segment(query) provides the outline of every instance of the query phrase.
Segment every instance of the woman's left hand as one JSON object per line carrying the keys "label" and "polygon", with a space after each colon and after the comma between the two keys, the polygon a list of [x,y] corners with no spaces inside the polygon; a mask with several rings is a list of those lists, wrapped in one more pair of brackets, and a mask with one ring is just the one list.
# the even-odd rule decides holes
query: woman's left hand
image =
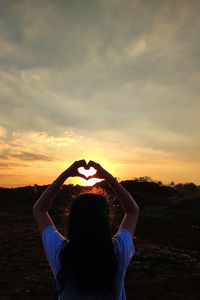
{"label": "woman's left hand", "polygon": [[86,161],[84,160],[78,160],[80,161],[76,161],[65,171],[67,172],[69,177],[77,177],[75,176],[81,177],[85,179],[86,179],[88,178],[84,175],[80,173],[79,174],[78,168],[83,167],[86,169],[88,168],[87,165]]}

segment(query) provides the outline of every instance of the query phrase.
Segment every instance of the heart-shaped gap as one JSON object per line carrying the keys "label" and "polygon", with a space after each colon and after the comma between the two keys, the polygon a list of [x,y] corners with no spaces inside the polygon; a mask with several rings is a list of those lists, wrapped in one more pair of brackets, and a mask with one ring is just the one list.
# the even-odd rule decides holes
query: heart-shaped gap
{"label": "heart-shaped gap", "polygon": [[83,168],[85,167],[79,167],[78,170],[79,173],[83,175],[87,178],[90,176],[92,176],[96,174],[97,170],[95,168],[91,167],[88,169]]}

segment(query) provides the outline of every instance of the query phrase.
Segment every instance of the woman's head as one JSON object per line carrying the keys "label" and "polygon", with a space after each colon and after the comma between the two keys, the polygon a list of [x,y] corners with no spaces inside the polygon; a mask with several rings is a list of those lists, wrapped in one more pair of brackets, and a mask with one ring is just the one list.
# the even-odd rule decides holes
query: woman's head
{"label": "woman's head", "polygon": [[60,291],[64,286],[65,279],[71,282],[79,294],[85,295],[90,294],[108,294],[113,290],[115,278],[117,271],[117,259],[113,247],[109,221],[109,207],[107,201],[103,195],[88,193],[84,193],[75,198],[71,203],[68,217],[67,228],[67,236],[69,240],[66,246],[62,251],[61,256],[61,270],[57,278],[60,285]]}
{"label": "woman's head", "polygon": [[70,208],[68,219],[67,227],[68,237],[71,242],[80,242],[82,243],[87,242],[92,242],[97,243],[111,237],[110,236],[109,211],[109,207],[107,201],[103,195],[90,193],[81,194],[72,201]]}

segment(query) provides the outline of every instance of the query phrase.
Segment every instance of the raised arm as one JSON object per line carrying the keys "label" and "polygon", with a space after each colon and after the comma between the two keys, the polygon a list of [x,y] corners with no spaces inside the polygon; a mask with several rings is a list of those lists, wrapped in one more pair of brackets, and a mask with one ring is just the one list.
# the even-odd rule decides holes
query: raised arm
{"label": "raised arm", "polygon": [[72,177],[77,176],[82,177],[86,179],[86,177],[78,172],[78,168],[81,167],[87,167],[85,160],[78,160],[80,161],[75,161],[72,165],[58,176],[52,184],[47,187],[33,207],[33,214],[40,231],[42,233],[45,227],[49,225],[53,225],[53,222],[48,212],[48,210],[62,185],[68,177]]}
{"label": "raised arm", "polygon": [[97,173],[92,177],[102,178],[106,180],[108,182],[119,201],[124,211],[124,217],[121,223],[119,228],[124,228],[128,229],[131,233],[133,236],[135,231],[139,215],[139,208],[137,204],[133,198],[127,190],[119,183],[117,181],[111,174],[104,169],[98,164],[92,161],[90,161],[88,165],[94,167],[97,171]]}

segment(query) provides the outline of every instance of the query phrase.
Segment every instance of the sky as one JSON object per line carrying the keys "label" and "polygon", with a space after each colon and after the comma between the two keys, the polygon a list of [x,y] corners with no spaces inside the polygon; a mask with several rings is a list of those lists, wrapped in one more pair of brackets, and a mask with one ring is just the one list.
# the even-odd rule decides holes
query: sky
{"label": "sky", "polygon": [[[194,0],[83,0],[17,0],[0,0],[0,186],[11,187],[38,184],[48,184],[75,161],[80,159],[93,160],[99,163],[116,177],[122,180],[145,176],[168,183],[189,182],[200,184],[200,98],[200,0]],[[68,182],[79,183],[77,179],[68,179]]]}

